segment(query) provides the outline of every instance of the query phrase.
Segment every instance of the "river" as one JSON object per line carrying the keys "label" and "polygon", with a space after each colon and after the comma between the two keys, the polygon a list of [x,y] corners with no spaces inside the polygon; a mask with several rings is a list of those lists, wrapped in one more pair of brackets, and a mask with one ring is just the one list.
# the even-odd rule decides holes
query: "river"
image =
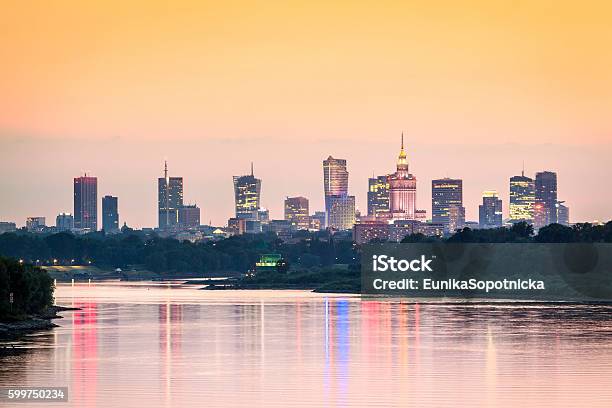
{"label": "river", "polygon": [[612,407],[612,309],[604,306],[546,306],[415,304],[387,301],[362,300],[357,296],[315,294],[305,291],[205,291],[196,286],[161,283],[107,283],[58,285],[55,298],[58,305],[80,307],[78,311],[62,312],[64,318],[54,321],[61,327],[27,337],[17,345],[29,349],[21,355],[0,357],[0,386],[68,387],[68,402],[42,404],[46,406],[97,407],[357,407],[361,406],[470,407]]}

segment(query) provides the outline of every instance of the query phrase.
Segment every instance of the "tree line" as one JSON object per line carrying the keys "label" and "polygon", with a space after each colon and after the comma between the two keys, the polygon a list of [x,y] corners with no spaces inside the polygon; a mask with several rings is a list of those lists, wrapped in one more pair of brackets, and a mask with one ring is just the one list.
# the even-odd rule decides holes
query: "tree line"
{"label": "tree line", "polygon": [[[279,252],[288,263],[300,269],[323,268],[339,264],[359,265],[359,246],[348,240],[337,239],[327,232],[299,232],[288,243],[278,239],[274,233],[235,236],[216,241],[194,243],[145,234],[138,231],[127,231],[117,235],[105,235],[100,232],[78,236],[68,233],[45,235],[22,232],[0,234],[0,255],[22,260],[27,263],[40,264],[82,265],[91,264],[105,268],[124,268],[134,265],[142,265],[151,271],[163,274],[194,274],[201,275],[221,271],[243,273],[252,268],[262,254]],[[536,235],[532,226],[523,222],[507,227],[492,229],[475,229],[465,228],[446,238],[430,237],[419,234],[413,234],[405,237],[402,242],[430,242],[435,241],[475,243],[532,242],[548,243],[575,242],[612,242],[612,221],[602,225],[583,223],[570,227],[554,224],[541,228]]]}

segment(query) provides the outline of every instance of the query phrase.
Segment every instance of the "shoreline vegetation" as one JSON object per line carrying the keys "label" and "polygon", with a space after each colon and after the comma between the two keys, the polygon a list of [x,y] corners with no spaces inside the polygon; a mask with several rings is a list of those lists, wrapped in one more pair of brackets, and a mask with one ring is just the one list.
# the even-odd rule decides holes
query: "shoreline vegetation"
{"label": "shoreline vegetation", "polygon": [[[21,260],[23,264],[31,263],[46,269],[50,278],[65,282],[114,279],[126,281],[139,280],[161,281],[194,278],[228,278],[207,283],[206,290],[241,289],[301,289],[327,293],[360,293],[360,262],[361,246],[356,244],[345,234],[331,234],[327,231],[310,232],[297,230],[290,239],[283,241],[273,233],[239,235],[219,240],[195,243],[160,237],[156,234],[132,230],[127,230],[119,234],[109,235],[99,232],[78,236],[69,233],[47,234],[33,234],[22,231],[0,235],[0,255]],[[536,234],[531,225],[521,222],[509,227],[490,229],[475,229],[465,228],[447,237],[432,237],[419,234],[407,235],[401,243],[447,242],[452,243],[530,243],[612,242],[612,221],[602,225],[583,223],[570,227],[554,224],[541,228]],[[283,258],[283,268],[266,268],[260,270],[254,266],[263,254],[277,254]],[[371,243],[384,243],[376,240]]]}
{"label": "shoreline vegetation", "polygon": [[[17,339],[30,333],[50,329],[58,326],[51,321],[61,317],[58,312],[76,309],[53,305],[54,282],[45,270],[16,260],[0,257],[0,339],[5,340]],[[14,348],[1,347],[0,355],[16,352]]]}

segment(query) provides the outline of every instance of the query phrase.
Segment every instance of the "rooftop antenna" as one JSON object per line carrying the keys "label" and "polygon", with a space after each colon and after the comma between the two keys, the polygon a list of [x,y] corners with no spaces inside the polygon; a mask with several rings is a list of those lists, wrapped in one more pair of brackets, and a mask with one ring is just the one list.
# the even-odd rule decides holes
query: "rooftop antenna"
{"label": "rooftop antenna", "polygon": [[522,177],[524,177],[524,164],[525,164],[523,159],[522,164]]}
{"label": "rooftop antenna", "polygon": [[251,164],[251,176],[254,176],[253,163],[252,161]]}

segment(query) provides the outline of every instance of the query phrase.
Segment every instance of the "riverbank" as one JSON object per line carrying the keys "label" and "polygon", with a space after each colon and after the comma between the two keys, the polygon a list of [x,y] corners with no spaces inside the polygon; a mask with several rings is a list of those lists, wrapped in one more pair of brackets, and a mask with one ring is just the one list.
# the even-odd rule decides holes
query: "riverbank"
{"label": "riverbank", "polygon": [[73,308],[58,306],[52,306],[40,313],[27,316],[22,319],[11,321],[0,322],[0,339],[13,339],[21,337],[25,335],[40,331],[49,330],[58,326],[51,320],[62,318],[64,317],[57,313],[64,311],[79,310],[78,308]]}

